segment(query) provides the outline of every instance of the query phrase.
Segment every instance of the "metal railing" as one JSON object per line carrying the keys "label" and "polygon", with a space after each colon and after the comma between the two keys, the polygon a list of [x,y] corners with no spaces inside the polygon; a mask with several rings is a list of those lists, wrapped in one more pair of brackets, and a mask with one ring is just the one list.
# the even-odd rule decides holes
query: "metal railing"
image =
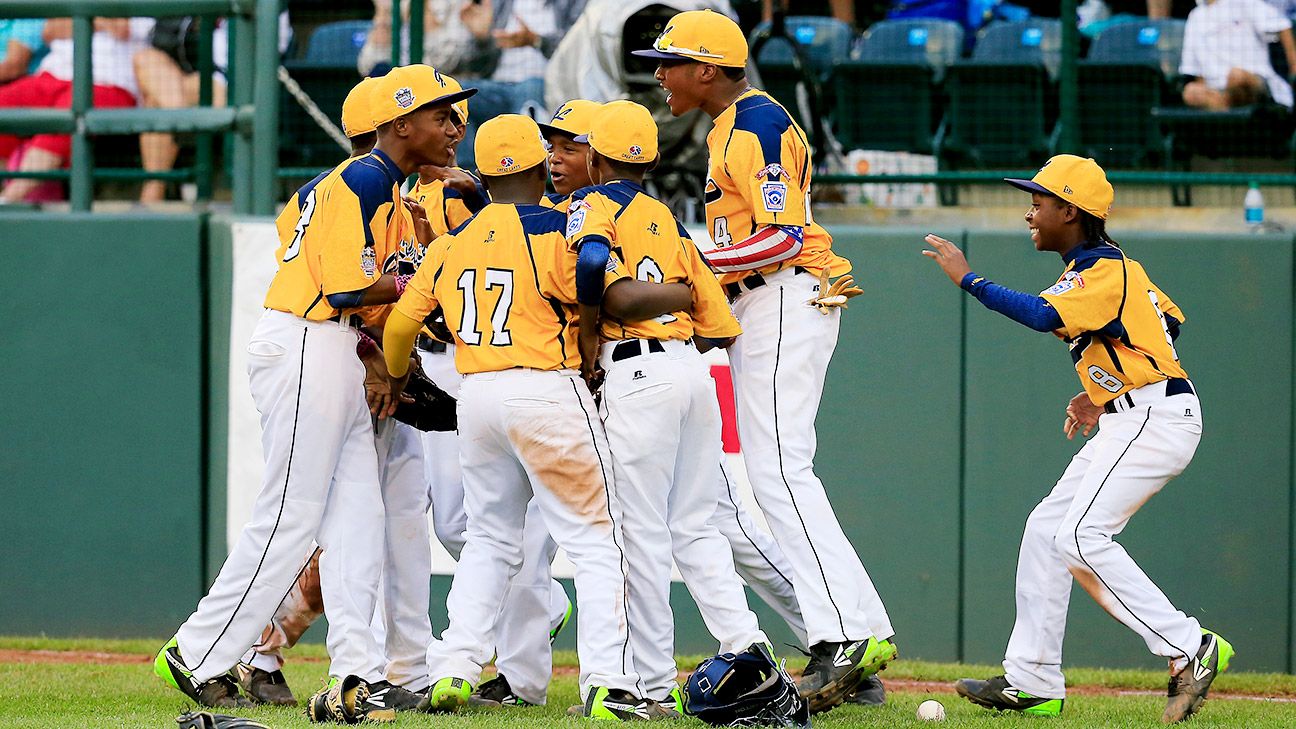
{"label": "metal railing", "polygon": [[[71,208],[75,211],[91,210],[94,179],[156,179],[197,181],[200,199],[211,199],[214,168],[213,134],[233,133],[231,173],[234,211],[267,215],[274,211],[278,145],[278,91],[275,73],[278,66],[278,17],[283,0],[0,0],[0,17],[17,18],[71,17],[73,22],[73,73],[70,109],[26,108],[0,109],[0,134],[68,133],[72,138],[69,169],[34,172],[0,171],[0,178],[68,179]],[[94,17],[163,17],[184,15],[230,18],[229,102],[227,108],[212,107],[212,23],[207,23],[199,37],[199,106],[185,109],[95,109],[92,102],[93,84],[92,54]],[[162,172],[121,168],[95,170],[92,137],[107,134],[135,134],[143,132],[197,133],[198,138],[193,169]]]}

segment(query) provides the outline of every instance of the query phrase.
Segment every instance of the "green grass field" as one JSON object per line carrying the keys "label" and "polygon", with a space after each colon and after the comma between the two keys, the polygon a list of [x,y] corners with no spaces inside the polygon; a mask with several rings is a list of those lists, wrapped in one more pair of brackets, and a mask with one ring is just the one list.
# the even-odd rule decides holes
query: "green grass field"
{"label": "green grass field", "polygon": [[[79,729],[174,727],[174,717],[187,706],[186,698],[161,683],[151,672],[151,655],[163,641],[70,640],[37,638],[0,638],[0,727]],[[931,697],[945,704],[948,724],[972,728],[1029,726],[1036,729],[1045,723],[1076,727],[1160,727],[1165,674],[1148,671],[1076,669],[1067,674],[1074,688],[1062,717],[1057,720],[995,714],[967,703],[954,695],[950,682],[961,676],[988,676],[998,672],[997,667],[899,661],[882,675],[889,685],[888,705],[880,708],[844,707],[814,719],[815,726],[835,727],[927,726],[914,717],[918,703]],[[1296,726],[1296,676],[1279,674],[1231,673],[1217,681],[1207,704],[1190,725],[1195,727],[1274,728]],[[566,707],[577,700],[573,653],[560,653],[554,658],[559,666],[547,707],[496,712],[470,712],[458,715],[401,714],[396,725],[452,727],[575,727],[580,723],[563,715]],[[310,644],[291,653],[284,673],[301,701],[324,683],[327,667],[322,647]],[[274,729],[311,726],[299,709],[263,708],[246,712]],[[681,667],[695,666],[698,657],[680,658]],[[687,719],[673,724],[703,726],[695,720]],[[789,661],[790,667],[800,668],[804,660]]]}

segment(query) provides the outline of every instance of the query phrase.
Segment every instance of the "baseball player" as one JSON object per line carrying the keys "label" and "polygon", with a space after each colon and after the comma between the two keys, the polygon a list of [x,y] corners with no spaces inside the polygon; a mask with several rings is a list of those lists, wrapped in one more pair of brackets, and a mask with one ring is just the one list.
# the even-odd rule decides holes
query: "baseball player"
{"label": "baseball player", "polygon": [[706,10],[682,12],[671,18],[651,49],[633,53],[659,60],[656,76],[667,93],[666,102],[675,116],[700,107],[716,124],[708,136],[710,159],[705,198],[708,227],[717,248],[703,255],[720,276],[744,333],[729,350],[741,436],[754,492],[779,545],[792,565],[794,587],[810,642],[811,660],[798,686],[813,712],[831,709],[896,656],[892,628],[879,595],[836,518],[822,484],[813,471],[815,420],[828,364],[837,339],[841,306],[858,291],[846,275],[828,287],[828,277],[848,273],[851,263],[831,251],[831,236],[812,220],[809,198],[812,166],[804,135],[785,109],[766,94],[749,86],[744,71],[749,49],[740,27],[724,15]]}
{"label": "baseball player", "polygon": [[537,206],[544,191],[546,154],[537,125],[525,116],[503,115],[481,125],[476,140],[476,157],[493,202],[455,231],[437,240],[387,322],[383,347],[393,376],[402,376],[410,348],[425,318],[439,306],[456,341],[456,367],[465,376],[460,387],[459,409],[467,539],[448,599],[449,626],[430,650],[433,683],[426,705],[429,710],[451,710],[466,703],[490,655],[501,593],[523,560],[522,531],[528,503],[534,497],[555,540],[569,553],[576,567],[583,714],[606,719],[644,718],[647,711],[633,666],[626,626],[625,562],[620,531],[621,509],[612,480],[606,440],[589,392],[578,377],[574,319],[577,297],[596,300],[605,288],[632,296],[647,317],[688,306],[688,289],[632,282],[610,258],[577,260],[562,236],[566,216]]}
{"label": "baseball player", "polygon": [[207,705],[242,700],[228,672],[259,636],[294,582],[313,541],[321,546],[320,581],[329,627],[330,674],[336,678],[354,674],[369,682],[382,679],[382,668],[372,658],[382,655],[370,627],[383,560],[383,529],[354,529],[353,524],[383,523],[383,502],[371,415],[364,391],[364,366],[357,357],[357,327],[364,308],[396,301],[405,285],[393,273],[400,248],[414,236],[414,222],[399,193],[399,183],[419,165],[445,159],[436,149],[449,146],[457,131],[450,119],[450,104],[472,95],[472,90],[446,94],[440,76],[428,66],[410,66],[379,79],[370,102],[378,139],[374,153],[343,162],[306,194],[294,235],[276,252],[281,263],[265,298],[267,310],[248,345],[250,386],[262,420],[266,474],[251,517],[205,598],[155,658],[155,673],[194,700]]}
{"label": "baseball player", "polygon": [[674,717],[682,705],[674,654],[674,627],[669,601],[672,555],[722,653],[738,653],[768,640],[749,607],[727,543],[712,521],[721,480],[720,412],[708,368],[692,341],[693,336],[731,341],[741,333],[717,280],[670,209],[643,191],[643,176],[657,161],[658,130],[649,110],[633,101],[612,101],[596,112],[589,133],[575,139],[591,146],[588,167],[596,185],[573,192],[568,212],[567,239],[578,250],[589,246],[616,247],[626,267],[640,281],[689,283],[693,297],[691,310],[673,312],[648,321],[626,322],[609,316],[601,322],[598,306],[581,306],[582,341],[601,342],[598,359],[604,374],[599,410],[606,429],[624,520],[624,533],[630,581],[630,634],[635,666],[646,688],[646,696]]}
{"label": "baseball player", "polygon": [[[552,672],[552,643],[570,620],[573,607],[562,585],[551,577],[549,566],[557,549],[534,502],[529,508],[523,540],[525,554],[522,568],[510,583],[502,602],[496,649],[497,677],[480,685],[470,698],[472,703],[491,707],[545,705]],[[458,449],[458,435],[453,432],[423,434],[426,477],[435,533],[448,554],[458,560],[465,542],[466,518]],[[489,198],[479,179],[452,165],[420,168],[420,179],[409,195],[428,210],[434,232],[439,236],[467,221]],[[434,339],[428,332],[417,337],[416,347],[426,374],[451,396],[457,396],[461,377],[455,368],[455,345]],[[467,101],[456,106],[461,127],[468,121]]]}
{"label": "baseball player", "polygon": [[1230,644],[1175,607],[1112,537],[1121,532],[1137,510],[1189,464],[1202,436],[1202,407],[1173,346],[1185,315],[1104,231],[1114,195],[1102,169],[1091,159],[1060,154],[1049,160],[1031,180],[1005,180],[1033,196],[1025,216],[1036,250],[1059,253],[1066,267],[1056,283],[1037,295],[1004,288],[971,271],[962,252],[950,242],[931,234],[925,251],[953,281],[987,307],[1037,331],[1053,333],[1068,344],[1083,389],[1068,405],[1063,429],[1068,438],[1099,428],[1097,435],[1078,452],[1052,490],[1028,516],[1020,552],[1016,581],[1017,617],[1003,663],[1005,674],[986,680],[961,679],[955,689],[974,703],[995,709],[1056,717],[1064,707],[1065,687],[1061,665],[1065,622],[1073,577],[1104,610],[1142,637],[1151,652],[1168,660],[1171,674],[1163,723],[1181,722],[1196,713],[1216,675],[1227,669],[1234,652]]}

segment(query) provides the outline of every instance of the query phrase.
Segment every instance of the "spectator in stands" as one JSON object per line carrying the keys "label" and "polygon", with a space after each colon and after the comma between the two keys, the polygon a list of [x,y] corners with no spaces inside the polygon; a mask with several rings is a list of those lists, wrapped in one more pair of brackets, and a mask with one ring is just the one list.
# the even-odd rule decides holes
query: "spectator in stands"
{"label": "spectator in stands", "polygon": [[[544,103],[544,75],[548,60],[569,28],[574,25],[587,0],[428,0],[426,16],[430,18],[424,45],[424,61],[479,89],[472,102],[475,119],[486,120],[503,113],[529,113],[537,118],[549,116]],[[374,66],[390,59],[390,0],[375,0],[375,23],[369,39],[362,51],[358,70],[366,75],[383,70]],[[473,124],[459,148],[460,163],[471,165],[475,128]],[[386,29],[381,28],[383,15],[386,19]]]}
{"label": "spectator in stands", "polygon": [[1281,41],[1289,68],[1296,69],[1296,44],[1293,40],[1292,21],[1263,0],[1205,0],[1189,14],[1186,25],[1180,73],[1192,79],[1184,87],[1183,98],[1186,105],[1211,110],[1221,110],[1258,103],[1268,99],[1290,109],[1294,103],[1291,85],[1276,73],[1270,61],[1268,45],[1276,34]]}
{"label": "spectator in stands", "polygon": [[[153,18],[95,18],[92,62],[93,74],[93,106],[101,108],[135,106],[139,91],[132,64],[132,55],[146,43],[154,22]],[[47,20],[43,34],[50,50],[34,75],[20,78],[0,88],[0,107],[38,107],[69,108],[71,104],[73,67],[72,20],[65,18]],[[41,134],[33,137],[20,165],[22,171],[39,171],[56,169],[67,163],[70,155],[70,137],[62,134]],[[0,194],[0,203],[21,202],[38,186],[38,181],[29,179],[9,180]],[[20,144],[19,137],[0,134],[0,159],[6,159]]]}
{"label": "spectator in stands", "polygon": [[35,72],[47,49],[43,36],[45,19],[8,19],[0,20],[0,84],[4,84]]}

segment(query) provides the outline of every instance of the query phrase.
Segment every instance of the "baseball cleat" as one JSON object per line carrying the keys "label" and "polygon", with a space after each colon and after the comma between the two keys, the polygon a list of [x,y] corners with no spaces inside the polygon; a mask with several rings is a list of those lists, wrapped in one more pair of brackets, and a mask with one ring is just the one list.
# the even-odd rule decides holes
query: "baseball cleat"
{"label": "baseball cleat", "polygon": [[873,636],[866,640],[839,643],[821,642],[811,647],[811,657],[797,687],[800,694],[807,702],[811,714],[829,710],[841,704],[864,680],[884,669],[898,654],[896,647],[889,639],[880,641]]}
{"label": "baseball cleat", "polygon": [[430,713],[454,711],[468,704],[473,688],[472,684],[463,678],[448,677],[436,681],[429,689],[426,695],[417,706],[417,710]]}
{"label": "baseball cleat", "polygon": [[636,697],[625,690],[591,686],[583,704],[570,707],[567,711],[568,716],[584,717],[592,720],[615,721],[645,721],[651,719],[650,701]]}
{"label": "baseball cleat", "polygon": [[674,720],[682,718],[683,697],[681,689],[677,684],[666,697],[660,701],[650,700],[648,706],[649,720]]}
{"label": "baseball cleat", "polygon": [[253,703],[284,706],[297,706],[297,701],[287,684],[282,671],[269,672],[246,663],[239,663],[235,669],[238,685]]}
{"label": "baseball cleat", "polygon": [[493,679],[485,682],[469,696],[468,703],[475,706],[498,708],[507,706],[514,707],[530,707],[535,705],[516,696],[513,692],[505,676],[500,675]]}
{"label": "baseball cleat", "polygon": [[866,706],[883,706],[887,700],[884,686],[881,680],[876,674],[868,677],[856,687],[855,691],[848,696],[845,703]]}
{"label": "baseball cleat", "polygon": [[200,705],[215,708],[247,708],[253,706],[252,702],[240,695],[236,682],[230,675],[226,674],[201,682],[196,681],[185,665],[179,653],[177,637],[173,637],[158,653],[154,662],[154,671],[165,683],[178,690]]}
{"label": "baseball cleat", "polygon": [[998,711],[1015,711],[1038,716],[1058,716],[1062,711],[1064,700],[1043,698],[1034,696],[1010,685],[1005,676],[1000,675],[987,680],[959,679],[955,684],[957,693],[975,704]]}
{"label": "baseball cleat", "polygon": [[1162,718],[1163,723],[1176,723],[1186,720],[1198,711],[1205,700],[1210,686],[1218,675],[1227,670],[1235,652],[1231,644],[1213,632],[1203,629],[1202,641],[1198,652],[1185,668],[1170,677],[1168,687],[1168,702]]}
{"label": "baseball cleat", "polygon": [[425,694],[411,691],[384,679],[369,684],[369,695],[365,703],[366,710],[370,712],[377,710],[388,709],[395,711],[407,711],[416,709],[423,699]]}
{"label": "baseball cleat", "polygon": [[568,625],[573,614],[573,603],[568,597],[566,610],[560,619],[551,629],[549,635],[549,642],[552,646],[557,638],[564,630]]}

